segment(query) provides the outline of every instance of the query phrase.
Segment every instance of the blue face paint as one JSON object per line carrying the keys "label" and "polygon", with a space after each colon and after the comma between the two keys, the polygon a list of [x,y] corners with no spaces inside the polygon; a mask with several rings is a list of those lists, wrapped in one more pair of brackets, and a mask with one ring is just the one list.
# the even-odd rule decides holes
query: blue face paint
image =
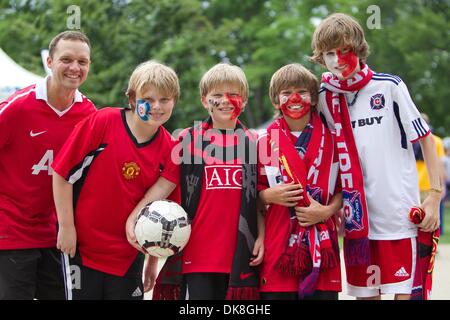
{"label": "blue face paint", "polygon": [[144,121],[148,121],[150,118],[148,114],[150,112],[151,108],[151,107],[150,103],[143,99],[138,99],[136,102],[136,106],[135,110],[140,119]]}

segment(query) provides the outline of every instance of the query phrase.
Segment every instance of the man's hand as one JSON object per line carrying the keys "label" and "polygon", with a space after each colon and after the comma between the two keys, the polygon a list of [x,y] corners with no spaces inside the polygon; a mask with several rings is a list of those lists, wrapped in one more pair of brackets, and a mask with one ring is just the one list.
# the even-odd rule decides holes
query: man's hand
{"label": "man's hand", "polygon": [[62,252],[68,254],[72,259],[75,255],[76,251],[76,242],[77,236],[75,226],[60,226],[58,231],[57,240],[57,249],[61,250]]}

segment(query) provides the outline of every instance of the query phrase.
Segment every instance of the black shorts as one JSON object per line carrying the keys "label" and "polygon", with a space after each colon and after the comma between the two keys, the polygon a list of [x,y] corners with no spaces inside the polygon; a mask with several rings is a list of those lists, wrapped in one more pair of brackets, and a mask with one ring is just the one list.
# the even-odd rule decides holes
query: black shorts
{"label": "black shorts", "polygon": [[62,263],[62,253],[55,248],[40,248],[36,249],[0,250],[0,300],[30,300],[34,299],[51,300],[62,300],[66,299],[65,292]]}
{"label": "black shorts", "polygon": [[75,257],[68,259],[69,276],[66,281],[69,300],[142,300],[144,296],[142,276],[144,261],[144,255],[139,253],[137,257],[124,276],[116,276],[86,267],[82,265],[82,258],[77,250]]}
{"label": "black shorts", "polygon": [[225,300],[229,282],[229,274],[225,273],[189,273],[183,275],[183,284],[181,290],[181,300]]}
{"label": "black shorts", "polygon": [[[261,292],[260,294],[261,300],[299,300],[297,292]],[[304,298],[303,300],[338,300],[338,292],[332,291],[324,291],[316,290],[313,295]]]}

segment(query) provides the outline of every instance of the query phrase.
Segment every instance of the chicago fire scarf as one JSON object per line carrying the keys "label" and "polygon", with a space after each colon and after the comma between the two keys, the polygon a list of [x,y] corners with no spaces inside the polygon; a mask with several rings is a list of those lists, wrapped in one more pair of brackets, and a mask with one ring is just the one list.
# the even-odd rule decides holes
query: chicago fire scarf
{"label": "chicago fire scarf", "polygon": [[331,115],[333,120],[335,129],[333,132],[338,150],[343,199],[343,208],[345,223],[344,246],[344,254],[346,266],[364,265],[370,265],[370,253],[368,235],[368,213],[364,188],[364,184],[363,175],[353,134],[345,93],[355,93],[366,85],[371,79],[373,74],[370,68],[366,65],[362,64],[361,69],[354,77],[344,80],[340,80],[335,76],[328,72],[323,74],[321,87],[326,89],[325,95],[327,108]]}
{"label": "chicago fire scarf", "polygon": [[[251,267],[249,264],[257,234],[256,207],[257,192],[256,185],[257,170],[256,157],[256,138],[238,120],[236,129],[245,135],[234,135],[234,145],[215,145],[221,147],[224,152],[213,152],[218,148],[210,148],[215,144],[213,139],[204,139],[205,134],[218,131],[212,128],[212,120],[209,118],[200,124],[189,129],[182,138],[182,144],[183,160],[181,164],[181,180],[180,184],[181,190],[182,205],[188,214],[190,221],[194,219],[200,199],[205,164],[221,163],[232,160],[242,164],[242,190],[237,243],[233,258],[232,266],[226,300],[236,300],[240,299],[251,300],[259,298],[259,273],[257,267]],[[160,273],[155,286],[153,300],[176,299],[179,294],[179,286],[181,278],[181,262],[180,255],[170,256]],[[184,159],[189,159],[188,164]],[[234,158],[229,159],[230,155]],[[175,277],[170,278],[171,274]]]}
{"label": "chicago fire scarf", "polygon": [[[277,119],[267,129],[269,139],[272,151],[278,156],[280,170],[288,180],[285,184],[293,181],[303,187],[303,199],[298,202],[298,206],[310,206],[310,201],[307,192],[317,201],[323,204],[328,204],[329,197],[330,174],[334,156],[334,148],[331,134],[316,113],[312,112],[311,124],[307,125],[298,138],[292,135],[284,118]],[[291,226],[286,242],[286,249],[277,262],[277,267],[281,272],[300,277],[298,292],[300,298],[313,294],[318,280],[320,270],[335,267],[338,262],[337,242],[333,247],[328,225],[334,223],[331,217],[326,223],[321,223],[305,228],[299,225],[293,208],[289,208]],[[303,160],[299,152],[305,154]]]}
{"label": "chicago fire scarf", "polygon": [[[411,300],[429,300],[432,289],[432,275],[434,267],[435,257],[440,235],[440,229],[438,229],[433,232],[425,232],[418,230],[417,244],[418,248],[418,256],[416,260],[418,264],[413,283],[413,288],[411,296]],[[409,213],[409,219],[415,224],[420,224],[425,216],[426,213],[419,207],[413,207]]]}

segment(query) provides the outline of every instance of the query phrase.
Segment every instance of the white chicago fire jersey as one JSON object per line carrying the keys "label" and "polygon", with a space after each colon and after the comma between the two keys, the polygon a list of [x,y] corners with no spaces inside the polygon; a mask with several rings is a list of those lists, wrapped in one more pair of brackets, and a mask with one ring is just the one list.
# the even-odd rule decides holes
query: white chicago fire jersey
{"label": "white chicago fire jersey", "polygon": [[[414,154],[412,147],[413,142],[426,136],[429,132],[429,128],[421,116],[410,96],[407,88],[400,78],[387,74],[375,73],[367,85],[357,92],[347,95],[347,101],[356,144],[364,176],[364,183],[369,215],[369,238],[376,240],[393,240],[417,236],[417,227],[409,221],[408,214],[411,207],[420,205],[420,200]],[[331,116],[326,107],[324,88],[319,95],[319,109],[325,116],[332,132],[334,128]]]}

